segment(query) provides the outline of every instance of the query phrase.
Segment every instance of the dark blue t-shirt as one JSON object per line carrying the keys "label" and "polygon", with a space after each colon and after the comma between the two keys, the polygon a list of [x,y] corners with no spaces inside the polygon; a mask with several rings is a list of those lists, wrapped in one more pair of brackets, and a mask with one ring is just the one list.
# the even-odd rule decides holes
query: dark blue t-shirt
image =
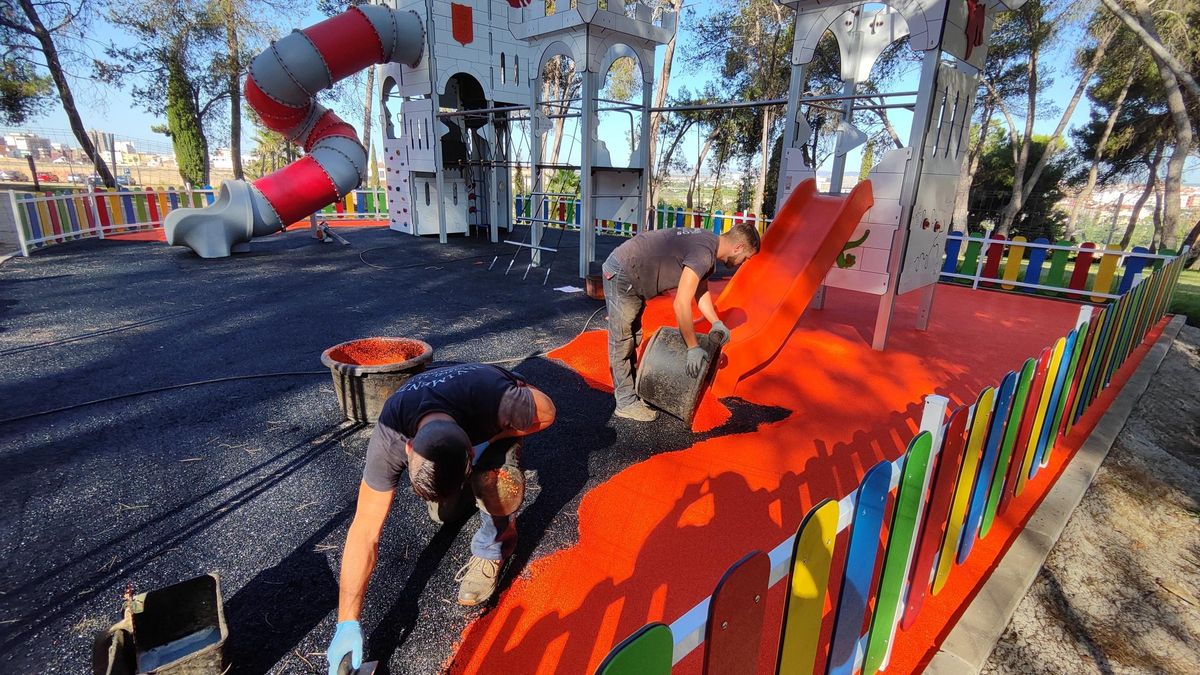
{"label": "dark blue t-shirt", "polygon": [[386,491],[394,488],[398,478],[407,465],[406,442],[416,434],[419,421],[431,412],[448,414],[466,433],[473,445],[485,443],[504,431],[524,429],[532,423],[535,414],[533,398],[521,377],[500,367],[484,364],[465,364],[429,370],[414,376],[392,395],[385,404],[368,445],[364,479],[373,490]]}

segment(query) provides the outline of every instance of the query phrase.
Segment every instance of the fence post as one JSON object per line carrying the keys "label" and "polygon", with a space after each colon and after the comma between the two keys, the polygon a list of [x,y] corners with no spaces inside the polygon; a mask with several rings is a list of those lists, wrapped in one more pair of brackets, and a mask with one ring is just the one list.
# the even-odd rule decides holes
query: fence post
{"label": "fence post", "polygon": [[931,394],[926,396],[920,424],[919,431],[928,431],[932,438],[932,451],[931,458],[937,455],[941,448],[943,422],[950,400],[944,396]]}
{"label": "fence post", "polygon": [[17,235],[19,246],[23,257],[29,257],[28,245],[26,241],[24,229],[21,224],[20,209],[16,196],[16,192],[12,189],[8,190],[13,218],[14,229]]}
{"label": "fence post", "polygon": [[83,193],[88,202],[91,214],[98,234],[98,238],[103,239],[105,238],[104,228],[100,218],[97,202],[97,197],[94,191],[90,190]]}
{"label": "fence post", "polygon": [[[974,273],[974,278],[972,282],[972,289],[976,291],[979,287],[981,274],[986,258],[986,246],[990,238],[993,231],[988,232],[984,232],[982,236],[982,242],[976,264],[976,269]],[[970,238],[968,233],[968,239]]]}
{"label": "fence post", "polygon": [[1076,330],[1092,318],[1094,309],[1092,305],[1085,305],[1080,307],[1075,326]]}

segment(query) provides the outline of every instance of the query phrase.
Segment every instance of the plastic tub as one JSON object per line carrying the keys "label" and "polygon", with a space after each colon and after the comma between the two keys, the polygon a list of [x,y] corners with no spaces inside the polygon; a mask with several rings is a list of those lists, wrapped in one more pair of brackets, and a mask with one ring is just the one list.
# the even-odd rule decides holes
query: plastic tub
{"label": "plastic tub", "polygon": [[387,399],[411,376],[424,370],[433,361],[433,348],[424,341],[406,338],[372,337],[340,343],[325,350],[321,356],[322,363],[330,368],[336,399],[346,418],[361,423],[374,423],[378,418]]}
{"label": "plastic tub", "polygon": [[138,672],[155,673],[162,675],[220,675],[227,671],[223,648],[228,632],[224,617],[219,581],[216,574],[207,574],[161,589],[142,594],[133,599],[132,622]]}

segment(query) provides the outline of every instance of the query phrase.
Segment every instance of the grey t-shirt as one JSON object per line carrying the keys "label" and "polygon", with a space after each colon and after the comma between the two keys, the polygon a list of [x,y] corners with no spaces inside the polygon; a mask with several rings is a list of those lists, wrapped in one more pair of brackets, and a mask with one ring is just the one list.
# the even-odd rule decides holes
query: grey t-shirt
{"label": "grey t-shirt", "polygon": [[706,279],[714,272],[719,238],[716,234],[709,231],[690,228],[672,228],[643,232],[621,244],[610,256],[630,279],[634,291],[642,298],[649,299],[669,290],[677,288],[684,267],[692,269],[702,280]]}
{"label": "grey t-shirt", "polygon": [[387,491],[395,488],[400,475],[407,466],[406,443],[416,433],[420,419],[431,413],[447,413],[467,434],[473,446],[483,444],[503,431],[521,431],[531,426],[537,416],[532,394],[521,377],[500,367],[483,364],[463,364],[426,371],[410,378],[385,404],[368,445],[363,480],[374,490]]}

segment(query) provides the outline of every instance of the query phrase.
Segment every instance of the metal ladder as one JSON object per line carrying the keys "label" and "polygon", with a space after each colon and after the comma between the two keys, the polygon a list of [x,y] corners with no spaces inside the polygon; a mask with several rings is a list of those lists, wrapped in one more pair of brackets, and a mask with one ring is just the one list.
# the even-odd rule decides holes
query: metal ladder
{"label": "metal ladder", "polygon": [[[545,273],[542,284],[545,285],[548,281],[553,261],[557,256],[567,225],[573,224],[565,220],[517,214],[514,221],[529,224],[528,241],[519,241],[508,239],[501,242],[516,247],[504,274],[507,276],[523,251],[529,250],[530,258],[522,279],[526,279],[533,266],[544,266],[540,254],[544,252],[554,254],[548,262],[544,263]],[[555,224],[560,226],[557,238],[553,247],[533,243],[537,225]],[[536,191],[529,193],[529,199],[536,201],[536,206],[531,209],[531,213],[538,214],[543,210],[542,198],[547,197],[576,198],[577,195],[570,193],[555,193]],[[500,256],[496,255],[488,269],[493,268]]]}

